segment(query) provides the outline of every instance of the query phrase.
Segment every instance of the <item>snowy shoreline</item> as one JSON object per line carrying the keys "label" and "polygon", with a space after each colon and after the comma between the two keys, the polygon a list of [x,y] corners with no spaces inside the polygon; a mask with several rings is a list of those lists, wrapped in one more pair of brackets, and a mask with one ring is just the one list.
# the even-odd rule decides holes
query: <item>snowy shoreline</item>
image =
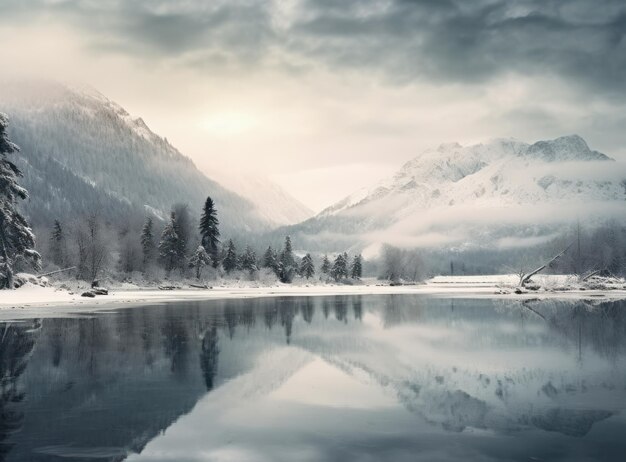
{"label": "snowy shoreline", "polygon": [[[42,287],[29,284],[17,290],[0,292],[0,319],[12,319],[30,317],[47,317],[158,303],[231,299],[280,297],[352,295],[419,295],[455,298],[514,299],[520,300],[539,299],[578,299],[613,300],[626,299],[626,288],[607,290],[580,290],[582,289],[529,291],[519,294],[515,293],[511,284],[512,276],[470,276],[466,277],[436,277],[422,284],[394,286],[378,284],[373,280],[361,285],[302,285],[246,286],[242,287],[230,286],[221,286],[208,289],[184,288],[172,290],[160,290],[154,287],[144,288],[111,288],[109,295],[92,298],[81,297],[79,293],[73,293],[52,287]],[[557,277],[547,277],[553,284]]]}

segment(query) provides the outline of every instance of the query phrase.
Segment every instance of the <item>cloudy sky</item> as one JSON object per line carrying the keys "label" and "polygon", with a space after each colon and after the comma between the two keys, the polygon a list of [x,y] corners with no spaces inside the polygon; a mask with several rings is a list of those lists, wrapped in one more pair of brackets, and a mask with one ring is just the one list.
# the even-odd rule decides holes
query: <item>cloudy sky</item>
{"label": "cloudy sky", "polygon": [[145,121],[206,171],[244,169],[272,178],[315,211],[389,174],[425,148],[445,142],[475,143],[495,137],[514,137],[528,142],[578,132],[594,148],[617,158],[626,159],[626,3],[621,0],[475,0],[143,0],[0,0],[0,60],[4,72],[88,83]]}

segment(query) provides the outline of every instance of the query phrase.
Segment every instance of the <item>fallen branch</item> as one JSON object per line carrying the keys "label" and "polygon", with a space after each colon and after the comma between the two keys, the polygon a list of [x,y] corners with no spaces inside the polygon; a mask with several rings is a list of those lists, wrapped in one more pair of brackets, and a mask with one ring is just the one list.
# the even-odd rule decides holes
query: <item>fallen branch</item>
{"label": "fallen branch", "polygon": [[548,262],[520,278],[520,286],[525,286],[525,284],[529,282],[532,277],[542,271],[546,268],[549,267],[567,252],[572,245],[570,244],[561,252],[555,256]]}
{"label": "fallen branch", "polygon": [[37,278],[46,277],[55,274],[71,270],[76,268],[76,266],[71,266],[73,267],[70,267],[53,271],[46,273],[38,275],[37,274]]}
{"label": "fallen branch", "polygon": [[587,280],[596,275],[600,273],[603,270],[594,270],[581,277],[580,281],[583,282],[587,281]]}

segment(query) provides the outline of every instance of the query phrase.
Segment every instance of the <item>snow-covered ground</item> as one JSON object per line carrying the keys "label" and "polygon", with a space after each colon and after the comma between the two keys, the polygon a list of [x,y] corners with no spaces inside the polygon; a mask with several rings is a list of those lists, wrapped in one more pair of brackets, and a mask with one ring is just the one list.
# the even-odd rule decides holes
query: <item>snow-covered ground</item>
{"label": "snow-covered ground", "polygon": [[482,276],[438,276],[422,284],[394,286],[372,279],[364,279],[362,285],[282,285],[272,285],[262,286],[254,283],[230,282],[208,289],[197,289],[186,286],[173,290],[160,290],[154,287],[143,288],[128,284],[110,289],[109,295],[92,298],[81,297],[80,293],[52,287],[43,287],[29,283],[16,290],[0,292],[0,318],[8,318],[55,315],[80,311],[159,302],[241,298],[292,296],[311,296],[409,294],[449,297],[480,298],[499,298],[506,297],[523,299],[528,298],[589,298],[626,299],[626,284],[617,285],[611,290],[594,290],[582,289],[573,283],[575,277],[555,275],[536,276],[535,280],[543,289],[516,294],[514,289],[519,277],[512,275],[486,275]]}

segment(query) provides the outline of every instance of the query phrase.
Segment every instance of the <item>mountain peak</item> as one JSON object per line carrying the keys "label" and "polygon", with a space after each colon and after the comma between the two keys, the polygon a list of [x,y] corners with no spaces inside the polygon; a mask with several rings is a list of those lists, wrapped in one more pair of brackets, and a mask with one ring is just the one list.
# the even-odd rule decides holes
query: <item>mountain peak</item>
{"label": "mountain peak", "polygon": [[548,162],[569,161],[613,160],[611,158],[599,152],[591,150],[585,140],[579,135],[574,134],[557,138],[553,140],[539,141],[529,146],[523,156]]}
{"label": "mountain peak", "polygon": [[457,149],[461,149],[463,146],[457,142],[449,142],[445,143],[441,143],[437,149],[438,152],[443,152],[452,151]]}

